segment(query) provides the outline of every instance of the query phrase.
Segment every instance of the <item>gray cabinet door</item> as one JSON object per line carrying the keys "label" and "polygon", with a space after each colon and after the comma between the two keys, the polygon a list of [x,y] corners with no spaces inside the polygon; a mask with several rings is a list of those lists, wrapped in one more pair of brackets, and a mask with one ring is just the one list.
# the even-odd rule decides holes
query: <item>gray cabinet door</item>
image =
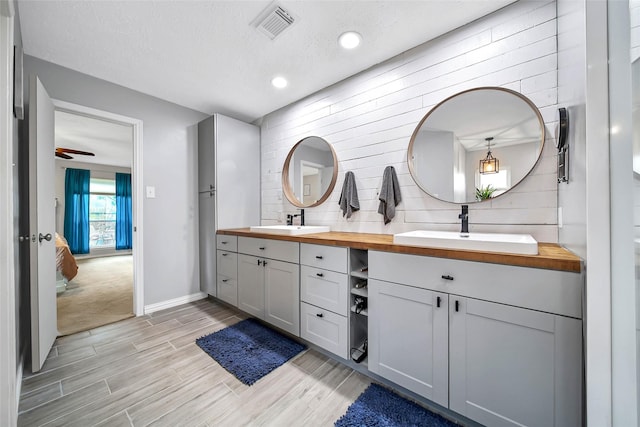
{"label": "gray cabinet door", "polygon": [[273,325],[290,333],[296,336],[300,336],[300,320],[299,309],[300,305],[299,288],[299,265],[286,262],[271,260],[269,259],[264,261],[266,264],[264,269],[265,279],[265,320]]}
{"label": "gray cabinet door", "polygon": [[443,406],[448,406],[448,311],[447,294],[377,280],[369,279],[368,287],[369,291],[368,305],[369,317],[369,370]]}
{"label": "gray cabinet door", "polygon": [[264,319],[265,310],[264,307],[265,296],[264,287],[264,274],[263,259],[249,255],[239,254],[238,257],[238,308],[260,319]]}
{"label": "gray cabinet door", "polygon": [[199,193],[199,202],[198,206],[199,212],[199,255],[200,277],[200,290],[212,296],[217,296],[216,287],[216,283],[217,279],[216,274],[216,249],[215,206],[215,196],[211,193],[208,192],[204,193]]}
{"label": "gray cabinet door", "polygon": [[210,117],[198,123],[198,191],[201,192],[215,190],[215,146],[214,123],[214,117]]}
{"label": "gray cabinet door", "polygon": [[449,300],[450,326],[450,405],[451,409],[485,425],[498,426],[581,426],[581,320],[494,303],[451,295]]}

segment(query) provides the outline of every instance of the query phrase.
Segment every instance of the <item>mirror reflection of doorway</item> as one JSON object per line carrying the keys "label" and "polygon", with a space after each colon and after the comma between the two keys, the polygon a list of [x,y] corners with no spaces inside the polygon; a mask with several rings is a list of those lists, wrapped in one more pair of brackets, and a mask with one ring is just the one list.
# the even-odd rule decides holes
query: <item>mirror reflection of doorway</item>
{"label": "mirror reflection of doorway", "polygon": [[[313,204],[320,198],[323,193],[322,191],[323,185],[323,172],[326,168],[322,165],[321,165],[306,161],[301,161],[302,179],[301,187],[303,192],[302,197],[303,204]],[[330,173],[329,178],[332,177]]]}
{"label": "mirror reflection of doorway", "polygon": [[[126,123],[121,123],[58,109],[55,114],[55,148],[62,147],[95,155],[67,153],[67,157],[56,157],[56,229],[60,244],[68,246],[61,252],[71,255],[77,267],[77,274],[57,270],[57,302],[59,335],[66,335],[90,329],[134,316],[133,294],[134,290],[133,241],[130,230],[126,238],[117,237],[117,229],[132,225],[131,179],[133,171],[133,125]],[[70,182],[70,175],[79,170],[87,181],[88,191],[81,196],[74,196],[74,187]],[[70,216],[69,204],[79,197],[85,197],[89,206],[80,214]],[[78,221],[89,232],[78,236],[72,225]]]}

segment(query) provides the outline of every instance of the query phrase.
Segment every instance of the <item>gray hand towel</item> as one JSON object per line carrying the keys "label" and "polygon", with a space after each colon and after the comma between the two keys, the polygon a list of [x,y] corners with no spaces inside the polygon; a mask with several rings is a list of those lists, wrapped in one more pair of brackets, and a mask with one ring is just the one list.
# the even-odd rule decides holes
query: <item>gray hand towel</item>
{"label": "gray hand towel", "polygon": [[377,212],[383,215],[385,224],[389,223],[395,215],[395,208],[401,201],[400,188],[395,170],[393,166],[387,166],[384,171],[382,184],[379,196],[380,204]]}
{"label": "gray hand towel", "polygon": [[339,201],[340,208],[343,212],[343,218],[346,214],[347,219],[351,217],[352,213],[360,209],[358,196],[355,181],[355,177],[352,171],[346,172],[341,194]]}

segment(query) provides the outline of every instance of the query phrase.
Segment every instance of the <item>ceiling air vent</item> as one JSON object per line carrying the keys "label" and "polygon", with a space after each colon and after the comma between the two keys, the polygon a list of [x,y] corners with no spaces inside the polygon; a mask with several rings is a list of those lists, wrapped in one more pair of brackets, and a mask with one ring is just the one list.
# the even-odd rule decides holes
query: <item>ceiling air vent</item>
{"label": "ceiling air vent", "polygon": [[273,40],[294,23],[295,19],[292,15],[280,6],[276,5],[276,6],[266,10],[259,18],[258,16],[257,30],[264,34],[268,37]]}

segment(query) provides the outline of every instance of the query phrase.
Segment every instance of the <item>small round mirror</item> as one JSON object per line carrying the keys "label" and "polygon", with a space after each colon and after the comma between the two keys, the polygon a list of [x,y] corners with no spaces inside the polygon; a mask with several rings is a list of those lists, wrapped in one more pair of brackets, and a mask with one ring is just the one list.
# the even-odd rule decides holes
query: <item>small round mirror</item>
{"label": "small round mirror", "polygon": [[318,206],[328,198],[336,183],[338,166],[335,152],[330,144],[321,137],[311,136],[300,140],[290,151],[284,163],[282,178],[283,191],[287,199],[295,206],[303,208]]}
{"label": "small round mirror", "polygon": [[541,114],[534,104],[524,96],[512,90],[496,87],[483,87],[462,92],[452,96],[435,106],[420,122],[412,135],[408,150],[408,166],[413,179],[422,190],[440,200],[457,203],[471,203],[493,198],[503,194],[518,184],[533,169],[541,154],[545,137],[545,129]]}

